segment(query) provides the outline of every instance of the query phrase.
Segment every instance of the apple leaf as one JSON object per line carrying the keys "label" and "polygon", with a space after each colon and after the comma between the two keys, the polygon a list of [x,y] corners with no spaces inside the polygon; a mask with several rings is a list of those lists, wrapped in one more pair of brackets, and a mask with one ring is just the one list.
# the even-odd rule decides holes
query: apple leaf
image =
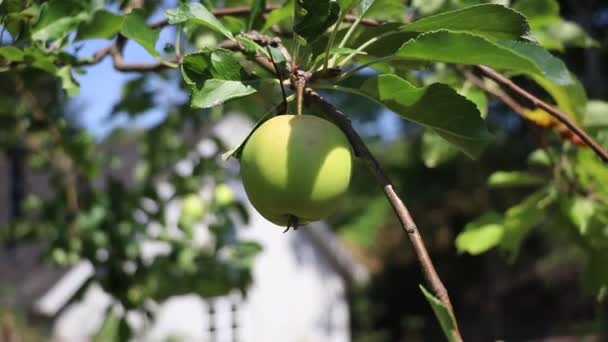
{"label": "apple leaf", "polygon": [[425,166],[429,168],[434,168],[455,158],[458,154],[458,149],[442,138],[436,133],[432,131],[426,131],[422,138],[421,156]]}
{"label": "apple leaf", "polygon": [[231,51],[222,49],[204,49],[203,51],[186,56],[181,67],[182,75],[184,80],[190,89],[192,95],[191,102],[191,106],[195,108],[208,108],[225,102],[229,100],[246,96],[256,92],[261,79],[253,75],[248,74],[235,57]]}
{"label": "apple leaf", "polygon": [[518,253],[523,240],[533,228],[544,222],[547,217],[543,208],[555,199],[549,194],[545,188],[532,194],[518,204],[510,208],[505,212],[504,231],[499,248],[508,254],[511,260],[514,260]]}
{"label": "apple leaf", "polygon": [[67,0],[51,0],[41,5],[40,10],[40,16],[38,21],[32,29],[32,39],[39,41],[57,40],[66,37],[75,26],[89,17],[87,10],[81,1]]}
{"label": "apple leaf", "polygon": [[76,41],[81,40],[97,38],[109,39],[110,38],[120,31],[123,21],[123,17],[103,9],[95,12],[89,20],[80,24],[77,35],[75,39]]}
{"label": "apple leaf", "polygon": [[134,10],[125,17],[122,23],[121,32],[124,36],[135,41],[143,47],[153,56],[157,56],[159,55],[155,48],[155,44],[158,39],[159,31],[149,28],[145,21],[144,10],[139,9]]}
{"label": "apple leaf", "polygon": [[284,22],[288,21],[289,19],[293,19],[294,7],[294,0],[288,0],[283,6],[272,11],[267,17],[263,27],[261,31],[266,31],[270,29],[274,25]]}
{"label": "apple leaf", "polygon": [[453,316],[443,303],[429,292],[421,284],[419,286],[422,292],[429,303],[439,323],[442,330],[446,337],[449,342],[455,342],[461,340],[457,338],[456,328],[457,325]]}
{"label": "apple leaf", "polygon": [[444,29],[454,32],[463,32],[470,33],[485,37],[490,40],[504,40],[519,39],[526,36],[529,32],[529,26],[525,16],[514,10],[501,5],[493,4],[482,4],[461,9],[442,13],[424,18],[403,26],[402,30],[408,32],[423,32],[434,31]]}
{"label": "apple leaf", "polygon": [[459,94],[452,88],[444,84],[437,83],[422,87],[416,87],[400,77],[393,75],[379,75],[366,80],[359,90],[354,92],[368,97],[407,119],[433,130],[443,138],[474,159],[479,155],[491,136],[486,127],[475,104]]}
{"label": "apple leaf", "polygon": [[0,56],[5,59],[9,61],[14,61],[18,62],[23,61],[24,55],[23,51],[18,48],[13,46],[8,45],[6,46],[0,46]]}
{"label": "apple leaf", "polygon": [[605,250],[592,250],[589,254],[585,265],[583,268],[581,276],[581,280],[583,287],[586,291],[595,295],[597,301],[600,302],[604,301],[608,295],[608,272],[606,272],[606,266],[608,263],[608,252]]}
{"label": "apple leaf", "polygon": [[540,185],[545,183],[545,179],[536,175],[527,172],[515,171],[507,172],[509,171],[499,171],[492,174],[488,179],[488,186],[495,188],[507,188],[514,187],[531,186]]}
{"label": "apple leaf", "polygon": [[325,31],[337,21],[340,12],[340,8],[337,2],[328,0],[295,0],[294,13],[294,23],[293,32],[299,37],[301,43],[306,44],[315,40],[321,36]]}
{"label": "apple leaf", "polygon": [[496,44],[482,37],[467,33],[440,30],[422,34],[417,37],[408,41],[395,53],[395,57],[400,58],[427,61],[453,63],[471,65],[485,65],[500,69],[505,69],[544,77],[557,84],[563,85],[572,83],[573,81],[563,62],[553,56],[541,47],[535,44],[513,41],[504,41]]}
{"label": "apple leaf", "polygon": [[468,223],[460,234],[456,237],[455,244],[459,253],[467,253],[473,255],[479,255],[499,245],[503,237],[504,231],[504,218],[500,214],[493,212],[485,214],[474,221]]}
{"label": "apple leaf", "polygon": [[220,33],[230,39],[234,39],[234,37],[230,30],[225,27],[205,6],[200,3],[187,3],[181,2],[177,8],[166,10],[165,15],[170,24],[179,24],[187,22],[190,22],[203,25]]}
{"label": "apple leaf", "polygon": [[[586,108],[585,114],[583,118],[583,122],[586,127],[603,128],[608,128],[608,102],[596,100],[588,101]],[[1,50],[0,54],[2,54]]]}
{"label": "apple leaf", "polygon": [[549,93],[559,108],[568,114],[578,122],[585,115],[587,102],[587,96],[583,87],[579,80],[574,75],[570,75],[572,82],[564,85],[557,84],[546,78],[538,75],[531,75],[532,78]]}
{"label": "apple leaf", "polygon": [[64,66],[57,70],[56,76],[60,79],[62,83],[62,87],[70,97],[78,95],[80,89],[77,81],[73,78],[72,71],[72,66]]}
{"label": "apple leaf", "polygon": [[255,26],[259,26],[259,22],[262,14],[264,13],[266,6],[266,0],[254,0],[251,6],[251,10],[247,25],[247,31],[251,31]]}

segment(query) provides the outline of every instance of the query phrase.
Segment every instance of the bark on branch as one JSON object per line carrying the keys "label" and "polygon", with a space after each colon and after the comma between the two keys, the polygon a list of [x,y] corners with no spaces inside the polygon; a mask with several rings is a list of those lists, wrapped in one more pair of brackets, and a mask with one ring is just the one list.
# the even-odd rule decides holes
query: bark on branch
{"label": "bark on branch", "polygon": [[[394,189],[392,182],[379,163],[367,147],[361,138],[352,126],[350,121],[345,115],[312,89],[306,87],[305,92],[305,98],[308,102],[313,103],[322,109],[324,114],[344,131],[353,147],[355,154],[360,158],[366,162],[374,174],[384,193],[391,205],[394,212],[398,218],[413,247],[427,282],[432,289],[436,297],[447,307],[455,322],[456,321],[452,305],[447,291],[436,270],[417,227],[407,207]],[[458,339],[462,340],[459,330],[456,324],[456,334]]]}
{"label": "bark on branch", "polygon": [[535,106],[544,110],[547,112],[565,126],[578,137],[600,157],[604,162],[608,163],[608,152],[602,148],[599,144],[572,120],[569,115],[541,100],[527,91],[520,87],[511,80],[493,69],[489,67],[479,65],[477,68],[485,75],[513,91],[515,93],[529,101]]}

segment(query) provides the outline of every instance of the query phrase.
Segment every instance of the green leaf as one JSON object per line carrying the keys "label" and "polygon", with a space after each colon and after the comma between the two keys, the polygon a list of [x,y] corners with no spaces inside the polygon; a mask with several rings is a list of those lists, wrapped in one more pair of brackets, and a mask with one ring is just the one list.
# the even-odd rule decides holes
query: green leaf
{"label": "green leaf", "polygon": [[166,10],[165,15],[170,24],[179,24],[189,22],[203,25],[220,33],[230,39],[234,39],[233,34],[225,27],[222,24],[206,7],[199,3],[185,3],[181,2],[177,8]]}
{"label": "green leaf", "polygon": [[206,49],[199,53],[191,54],[185,57],[181,69],[184,80],[189,87],[192,93],[191,106],[195,108],[209,108],[229,100],[246,96],[257,92],[255,86],[259,85],[260,79],[251,75],[248,75],[235,57],[231,51],[222,49]]}
{"label": "green leaf", "polygon": [[484,91],[476,87],[474,87],[469,84],[465,83],[465,85],[457,91],[459,94],[465,97],[476,105],[481,114],[482,118],[486,117],[488,109],[488,99]]}
{"label": "green leaf", "polygon": [[545,77],[551,81],[558,85],[568,85],[573,83],[574,81],[563,61],[555,57],[542,47],[531,43],[515,41],[506,41],[501,42],[501,46],[509,48],[510,50],[528,58],[531,60],[539,71],[538,75]]}
{"label": "green leaf", "polygon": [[288,21],[293,19],[294,7],[294,0],[289,0],[281,7],[272,11],[267,17],[266,21],[261,31],[266,31],[270,29],[274,25]]}
{"label": "green leaf", "polygon": [[56,76],[59,77],[62,83],[62,87],[70,97],[78,95],[80,88],[78,82],[73,78],[71,66],[65,66],[57,70]]}
{"label": "green leaf", "polygon": [[9,61],[14,61],[18,62],[23,61],[24,55],[23,51],[16,47],[12,46],[8,45],[10,46],[1,46],[0,49],[0,56]]}
{"label": "green leaf", "polygon": [[330,55],[334,54],[339,55],[347,55],[352,54],[363,55],[368,54],[364,51],[359,51],[355,49],[340,47],[335,47],[330,50]]}
{"label": "green leaf", "polygon": [[445,29],[454,32],[463,32],[470,33],[485,37],[490,40],[515,40],[526,36],[529,32],[529,27],[526,18],[520,13],[504,6],[493,4],[484,4],[442,13],[424,18],[403,26],[401,30],[409,32],[422,32],[435,31]]}
{"label": "green leaf", "polygon": [[[588,101],[585,114],[583,118],[583,124],[587,127],[592,127],[596,128],[598,127],[603,128],[608,127],[608,102],[596,100]],[[1,50],[0,54],[2,54]]]}
{"label": "green leaf", "polygon": [[504,231],[500,245],[500,249],[507,253],[510,257],[510,260],[514,260],[518,253],[523,240],[533,228],[539,225],[545,221],[546,215],[544,208],[551,202],[555,200],[546,190],[539,190],[528,197],[518,204],[508,209],[505,214]]}
{"label": "green leaf", "polygon": [[81,40],[97,38],[102,38],[107,39],[111,38],[119,32],[122,26],[123,21],[123,17],[103,9],[95,12],[90,20],[80,24],[75,40]]}
{"label": "green leaf", "polygon": [[135,41],[143,47],[153,56],[157,56],[159,55],[155,48],[155,44],[158,39],[159,31],[149,28],[145,21],[145,13],[142,9],[137,9],[128,14],[124,19],[121,29],[121,33],[126,37]]}
{"label": "green leaf", "polygon": [[419,88],[414,86],[405,80],[393,75],[379,75],[365,81],[360,90],[362,94],[380,103],[405,118],[432,129],[445,139],[473,158],[479,155],[490,138],[489,134],[476,106],[447,85],[438,83]]}
{"label": "green leaf", "polygon": [[261,15],[265,13],[264,12],[266,8],[266,0],[253,0],[253,2],[250,8],[251,8],[250,15],[248,21],[247,27],[247,31],[250,31],[256,27],[259,22],[261,18]]}
{"label": "green leaf", "polygon": [[352,8],[350,7],[353,6],[354,0],[337,0],[338,3],[342,12],[348,11]]}
{"label": "green leaf", "polygon": [[40,49],[33,47],[29,47],[24,50],[24,60],[28,62],[33,67],[43,70],[52,74],[54,74],[57,72],[56,61],[56,56],[44,54]]}
{"label": "green leaf", "polygon": [[206,81],[201,88],[192,92],[191,105],[194,108],[208,108],[216,106],[232,99],[238,98],[253,94],[258,91],[252,86],[239,81],[234,81],[226,80],[212,79]]}
{"label": "green leaf", "polygon": [[354,214],[345,225],[341,226],[339,230],[340,238],[355,243],[358,247],[367,248],[373,246],[379,234],[379,228],[386,220],[390,207],[384,196],[378,196],[367,200],[365,209]]}
{"label": "green leaf", "polygon": [[540,185],[546,182],[543,178],[527,172],[513,171],[509,172],[505,171],[497,171],[490,176],[488,180],[488,186],[495,188],[507,188],[512,187],[531,186]]}
{"label": "green leaf", "polygon": [[154,107],[154,100],[155,94],[147,85],[147,76],[140,76],[126,82],[123,86],[121,97],[118,102],[114,104],[111,113],[112,118],[117,114],[125,113],[131,118],[135,117],[136,115],[147,111]]}
{"label": "green leaf", "polygon": [[570,84],[572,80],[563,62],[549,54],[547,51],[536,45],[529,43],[511,41],[507,42],[494,43],[484,38],[467,33],[460,33],[443,30],[425,33],[407,42],[396,52],[395,57],[409,59],[438,62],[442,62],[472,65],[485,65],[501,69],[506,69],[545,77],[558,84]]}
{"label": "green leaf", "polygon": [[459,253],[468,253],[472,255],[479,255],[499,245],[503,237],[504,229],[504,219],[502,215],[494,212],[490,212],[467,224],[462,232],[456,237],[455,244]]}
{"label": "green leaf", "polygon": [[513,5],[513,9],[517,10],[527,17],[532,27],[539,27],[556,21],[559,17],[559,10],[560,12],[559,3],[555,0],[519,0]]}
{"label": "green leaf", "polygon": [[329,0],[295,0],[294,13],[294,23],[293,30],[296,35],[300,37],[301,42],[305,44],[313,41],[320,37],[325,31],[337,21],[340,12],[340,8],[337,2]]}
{"label": "green leaf", "polygon": [[608,251],[604,250],[600,251],[591,250],[581,275],[582,284],[585,290],[595,296],[597,301],[600,302],[604,301],[608,295],[608,272],[606,272],[606,265],[608,265]]}
{"label": "green leaf", "polygon": [[403,0],[375,0],[371,7],[366,11],[365,15],[369,17],[386,20],[390,20],[399,21],[403,16],[407,9]]}
{"label": "green leaf", "polygon": [[51,0],[41,5],[40,10],[40,16],[38,21],[32,29],[32,39],[45,42],[51,40],[56,40],[61,39],[67,36],[71,29],[89,17],[87,10],[81,1],[69,0]]}
{"label": "green leaf", "polygon": [[445,4],[446,0],[412,0],[412,6],[419,12],[424,16],[438,12]]}
{"label": "green leaf", "polygon": [[458,155],[458,149],[453,146],[433,131],[428,131],[424,133],[422,140],[422,158],[425,166],[429,168],[434,168],[439,166],[446,162],[450,161]]}
{"label": "green leaf", "polygon": [[93,338],[93,342],[118,341],[123,341],[128,340],[131,335],[131,331],[125,318],[122,318],[115,313],[111,307],[107,312],[106,317],[100,329]]}
{"label": "green leaf", "polygon": [[457,325],[454,318],[446,306],[438,299],[429,292],[421,285],[419,285],[422,292],[429,303],[440,325],[442,330],[446,337],[449,342],[455,342],[459,341],[458,336],[456,330]]}
{"label": "green leaf", "polygon": [[560,20],[540,30],[533,31],[534,36],[538,39],[542,46],[543,44],[543,39],[547,39],[551,41],[556,41],[560,44],[556,47],[561,50],[561,47],[578,47],[582,48],[599,47],[600,45],[597,41],[590,36],[577,24],[573,22],[564,20]]}
{"label": "green leaf", "polygon": [[570,76],[571,82],[564,84],[557,84],[544,77],[536,75],[531,75],[531,77],[549,93],[557,104],[560,109],[568,114],[577,121],[583,117],[585,113],[587,102],[587,96],[583,87],[579,80],[573,75]]}
{"label": "green leaf", "polygon": [[586,198],[578,196],[572,199],[567,199],[563,200],[563,209],[566,215],[570,220],[574,226],[576,226],[578,230],[581,235],[586,235],[589,229],[591,220],[595,213],[597,208],[596,204],[593,200]]}
{"label": "green leaf", "polygon": [[358,0],[357,3],[357,8],[358,16],[361,17],[365,16],[366,12],[372,7],[375,2],[375,0]]}

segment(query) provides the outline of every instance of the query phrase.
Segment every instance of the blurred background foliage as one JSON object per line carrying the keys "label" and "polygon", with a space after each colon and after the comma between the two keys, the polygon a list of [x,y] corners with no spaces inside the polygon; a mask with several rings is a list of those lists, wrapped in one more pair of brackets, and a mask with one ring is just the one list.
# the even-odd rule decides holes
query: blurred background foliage
{"label": "blurred background foliage", "polygon": [[[95,265],[95,278],[125,309],[146,310],[146,300],[158,301],[178,293],[197,292],[204,296],[220,295],[235,289],[245,290],[251,280],[250,265],[260,247],[255,242],[234,240],[234,210],[242,214],[241,204],[232,200],[218,201],[217,191],[227,191],[223,184],[230,178],[219,156],[226,149],[215,139],[213,152],[201,156],[194,142],[227,112],[242,112],[257,120],[281,100],[276,88],[263,88],[259,94],[205,110],[193,110],[186,99],[160,104],[157,95],[171,85],[186,93],[176,71],[140,74],[122,85],[122,96],[107,116],[125,115],[135,120],[157,106],[165,111],[161,122],[143,130],[125,125],[99,140],[82,125],[79,106],[65,95],[79,91],[68,66],[55,67],[75,57],[60,50],[87,35],[86,23],[70,21],[98,6],[116,9],[127,5],[120,1],[65,1],[66,10],[46,20],[62,21],[52,30],[41,30],[41,24],[30,25],[49,1],[0,0],[0,16],[3,21],[0,54],[6,61],[17,57],[3,45],[21,46],[33,67],[16,70],[6,66],[0,74],[0,147],[8,159],[25,169],[48,175],[50,187],[40,198],[16,189],[20,202],[11,211],[11,223],[0,229],[1,240],[8,246],[43,240],[48,260],[65,268],[85,258]],[[388,172],[415,217],[453,301],[465,339],[483,341],[498,338],[517,340],[554,335],[600,335],[608,330],[606,298],[608,287],[608,168],[588,149],[570,141],[562,133],[543,124],[547,114],[523,118],[467,81],[460,69],[438,63],[413,72],[408,65],[401,66],[412,84],[448,83],[477,104],[495,138],[477,161],[468,158],[436,136],[360,97],[328,92],[324,94],[349,116]],[[417,289],[422,277],[405,235],[369,171],[357,166],[348,202],[330,220],[338,235],[374,274],[369,287],[351,291],[352,330],[355,341],[435,340],[441,337],[428,304]],[[581,106],[578,122],[608,149],[608,24],[608,6],[600,0],[515,0],[510,5],[528,16],[534,39],[562,59],[581,82],[588,95],[551,95],[562,106]],[[479,0],[377,1],[369,16],[384,19],[407,17],[417,18],[484,2]],[[187,198],[205,208],[204,213],[181,212],[177,231],[168,229],[164,209],[174,200]],[[222,39],[202,27],[185,24],[187,41],[196,49],[214,44]],[[149,263],[138,248],[144,238],[170,243],[172,252]],[[115,146],[137,145],[137,163],[132,174],[119,176],[122,164]],[[207,217],[213,237],[201,246],[192,235],[192,224],[203,215]],[[247,18],[226,16],[221,20],[234,34],[247,28]],[[551,102],[550,91],[514,74],[515,81]],[[172,7],[161,1],[145,1],[145,15]],[[284,11],[277,10],[268,16],[285,29],[292,27]],[[206,1],[206,6],[248,6],[252,1]],[[174,165],[185,158],[192,162],[192,172],[182,172]],[[18,325],[23,321],[3,313],[0,323]],[[174,186],[169,195],[155,185],[164,181]],[[163,54],[170,55],[177,47],[168,43]],[[160,227],[156,232],[146,228],[153,222]],[[41,44],[40,40],[53,39],[50,45]],[[362,82],[357,75],[348,82]],[[206,186],[211,193],[197,193]],[[87,68],[74,68],[75,72],[86,72]],[[377,65],[378,70],[395,66]]]}

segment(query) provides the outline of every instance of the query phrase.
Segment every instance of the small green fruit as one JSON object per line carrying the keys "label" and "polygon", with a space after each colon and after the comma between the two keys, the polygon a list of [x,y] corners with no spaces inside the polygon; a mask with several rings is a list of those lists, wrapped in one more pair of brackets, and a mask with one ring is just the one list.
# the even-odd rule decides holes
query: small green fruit
{"label": "small green fruit", "polygon": [[219,207],[224,207],[229,205],[233,203],[235,199],[234,193],[230,187],[226,184],[222,183],[217,185],[215,189],[214,200],[215,204]]}
{"label": "small green fruit", "polygon": [[267,219],[275,224],[283,226],[295,224],[303,224],[325,218],[335,210],[340,200],[347,191],[351,177],[352,153],[348,139],[338,127],[328,121],[312,115],[279,115],[265,122],[253,132],[244,147],[241,157],[241,174],[246,192],[253,206]]}
{"label": "small green fruit", "polygon": [[205,204],[201,198],[198,194],[190,194],[185,196],[182,200],[179,221],[181,225],[190,226],[202,219],[205,213]]}

